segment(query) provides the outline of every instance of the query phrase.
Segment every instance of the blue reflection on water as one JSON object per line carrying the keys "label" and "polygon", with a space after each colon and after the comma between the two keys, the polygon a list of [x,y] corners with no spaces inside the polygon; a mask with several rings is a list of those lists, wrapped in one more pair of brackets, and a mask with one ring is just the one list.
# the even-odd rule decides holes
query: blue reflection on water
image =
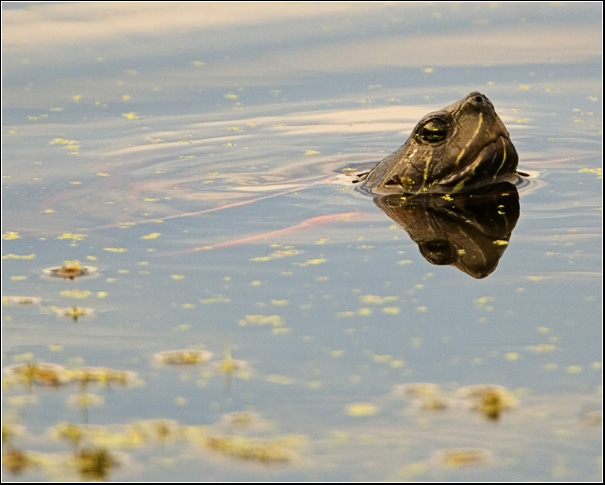
{"label": "blue reflection on water", "polygon": [[[585,424],[600,405],[601,320],[600,315],[601,182],[596,168],[601,166],[600,50],[594,48],[597,6],[547,6],[540,4],[435,6],[398,4],[346,8],[347,16],[330,13],[267,19],[264,23],[125,34],[61,45],[4,41],[3,234],[14,230],[21,238],[3,240],[3,253],[34,259],[3,259],[3,294],[41,297],[40,305],[4,307],[3,345],[6,365],[31,359],[70,367],[105,366],[137,372],[144,387],[92,387],[105,404],[82,410],[67,403],[80,388],[8,387],[4,413],[28,429],[17,446],[33,451],[51,451],[62,445],[43,437],[60,421],[106,425],[164,418],[186,425],[216,426],[225,413],[253,409],[273,424],[266,435],[305,434],[309,442],[293,465],[259,470],[232,458],[222,462],[199,444],[179,441],[163,452],[146,446],[127,450],[136,465],[169,456],[179,465],[165,479],[199,479],[199,472],[219,480],[262,479],[322,480],[393,479],[457,480],[462,471],[434,462],[436,449],[485,447],[497,457],[492,464],[464,469],[464,479],[493,479],[494,469],[504,479],[593,479],[600,440]],[[453,268],[429,265],[413,242],[367,198],[355,193],[341,172],[344,167],[370,166],[400,145],[420,116],[476,89],[486,93],[504,119],[520,155],[520,169],[532,173],[531,183],[521,190],[521,216],[496,272],[478,282]],[[228,352],[250,365],[252,378],[230,377],[209,367],[173,369],[153,365],[154,353],[179,348],[205,348],[221,361]],[[454,398],[458,389],[471,384],[498,384],[516,392],[520,403],[495,426]],[[394,396],[396,387],[409,382],[435,382],[455,404],[440,414],[419,410],[411,400]],[[54,282],[40,278],[42,270],[69,259],[100,267],[101,278]],[[116,478],[156,479],[166,472],[159,466],[124,466],[112,472]],[[57,317],[53,307],[94,306],[95,315],[78,321]],[[361,417],[347,415],[348,404],[371,403],[377,414]],[[475,35],[476,53],[455,49],[465,35]],[[37,396],[38,405],[20,408],[11,399],[26,394]],[[11,479],[50,479],[55,472],[37,470]],[[518,43],[499,50],[493,46],[503,32]],[[355,58],[365,44],[378,46],[374,56]],[[406,63],[388,62],[389,53],[405,56]],[[559,38],[568,38],[569,52],[560,49]],[[585,49],[574,33],[586,32]],[[72,12],[85,17],[86,3]],[[69,289],[91,292],[82,299]],[[562,474],[559,456],[570,465]],[[562,430],[553,444],[552,429]]]}

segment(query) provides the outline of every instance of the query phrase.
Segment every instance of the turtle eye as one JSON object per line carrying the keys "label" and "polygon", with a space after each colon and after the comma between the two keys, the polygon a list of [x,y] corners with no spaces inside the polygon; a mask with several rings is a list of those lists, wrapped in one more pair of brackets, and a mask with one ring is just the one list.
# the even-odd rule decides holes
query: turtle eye
{"label": "turtle eye", "polygon": [[436,144],[444,141],[448,134],[448,124],[443,120],[439,118],[435,118],[426,122],[420,129],[418,133],[418,137],[422,142],[430,144]]}
{"label": "turtle eye", "polygon": [[457,253],[453,245],[448,241],[444,239],[437,239],[435,240],[426,241],[419,244],[419,248],[422,255],[431,263],[437,265],[441,265],[452,264],[456,262],[456,257]]}

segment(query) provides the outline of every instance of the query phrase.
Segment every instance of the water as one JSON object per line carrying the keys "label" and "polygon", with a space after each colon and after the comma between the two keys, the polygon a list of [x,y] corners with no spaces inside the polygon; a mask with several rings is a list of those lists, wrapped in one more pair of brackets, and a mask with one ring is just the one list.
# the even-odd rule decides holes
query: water
{"label": "water", "polygon": [[[226,4],[3,4],[3,343],[5,444],[4,478],[17,481],[78,479],[140,480],[549,480],[572,481],[600,480],[601,428],[601,9],[599,4]],[[515,229],[492,274],[479,280],[452,266],[434,266],[424,259],[412,238],[351,184],[351,173],[369,167],[402,144],[422,115],[447,105],[476,89],[489,96],[510,132],[528,178],[519,189],[520,210]],[[86,278],[49,277],[48,268],[91,268]],[[189,364],[161,363],[157,353],[180,349]]]}

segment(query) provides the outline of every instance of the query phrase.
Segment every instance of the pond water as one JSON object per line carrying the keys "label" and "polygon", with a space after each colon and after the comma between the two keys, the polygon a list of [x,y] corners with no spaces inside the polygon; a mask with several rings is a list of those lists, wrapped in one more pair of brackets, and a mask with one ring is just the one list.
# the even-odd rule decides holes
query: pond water
{"label": "pond water", "polygon": [[[301,3],[3,3],[2,293],[3,297],[3,474],[7,480],[334,481],[383,480],[450,481],[601,481],[602,20],[601,3],[465,3],[461,4]],[[485,211],[506,207],[516,228],[492,233],[480,214],[461,211],[478,233],[462,243],[453,236],[462,226],[437,207],[420,206],[391,219],[372,198],[355,190],[352,174],[368,168],[401,145],[419,118],[476,90],[489,96],[507,127],[520,157],[519,170],[528,175],[518,187],[519,204],[487,199]],[[465,253],[488,258],[482,269],[430,264],[416,244],[431,221]]]}

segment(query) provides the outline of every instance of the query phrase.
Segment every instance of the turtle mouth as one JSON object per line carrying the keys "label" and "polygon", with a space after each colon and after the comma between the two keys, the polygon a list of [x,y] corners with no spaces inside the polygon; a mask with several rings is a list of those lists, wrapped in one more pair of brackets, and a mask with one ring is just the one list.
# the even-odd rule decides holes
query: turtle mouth
{"label": "turtle mouth", "polygon": [[506,177],[516,173],[516,169],[518,162],[518,156],[515,148],[507,135],[501,134],[496,137],[495,140],[486,145],[473,157],[472,162],[468,164],[462,169],[446,177],[439,182],[439,185],[453,192],[457,192],[463,190],[498,181]]}

